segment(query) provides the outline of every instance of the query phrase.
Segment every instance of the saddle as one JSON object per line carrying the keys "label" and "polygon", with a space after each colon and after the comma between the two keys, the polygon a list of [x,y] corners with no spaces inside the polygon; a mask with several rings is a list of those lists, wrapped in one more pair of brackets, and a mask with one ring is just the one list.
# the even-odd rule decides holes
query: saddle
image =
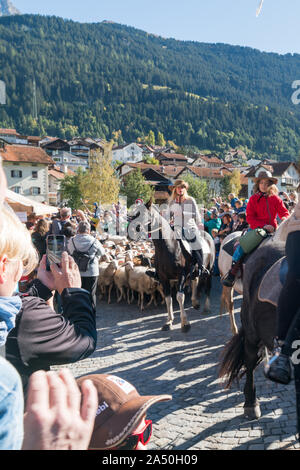
{"label": "saddle", "polygon": [[258,299],[263,302],[268,302],[277,307],[280,294],[287,275],[288,270],[288,266],[286,257],[282,257],[267,271],[262,280],[259,288],[258,295]]}

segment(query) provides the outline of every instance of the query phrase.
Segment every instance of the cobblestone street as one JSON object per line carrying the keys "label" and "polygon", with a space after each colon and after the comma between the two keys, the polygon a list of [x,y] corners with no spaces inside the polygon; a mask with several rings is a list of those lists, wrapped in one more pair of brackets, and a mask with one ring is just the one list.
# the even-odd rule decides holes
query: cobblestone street
{"label": "cobblestone street", "polygon": [[[296,437],[296,416],[294,382],[287,387],[265,381],[260,365],[256,373],[257,395],[260,401],[262,416],[258,421],[248,421],[243,418],[243,380],[239,387],[224,392],[218,379],[218,362],[223,346],[231,336],[229,316],[219,317],[220,284],[218,279],[214,279],[212,294],[212,314],[205,315],[191,308],[189,302],[187,310],[192,327],[188,334],[181,333],[178,307],[175,302],[175,324],[173,330],[162,333],[161,328],[166,318],[166,306],[152,307],[141,314],[136,304],[129,306],[125,303],[108,305],[103,301],[99,303],[97,311],[98,341],[97,349],[92,357],[69,366],[76,377],[91,373],[109,373],[121,376],[134,384],[140,393],[144,395],[166,393],[173,395],[173,401],[156,404],[151,410],[150,414],[154,424],[150,449],[195,450],[207,449],[222,450],[252,450],[298,448]],[[235,299],[236,317],[239,322],[239,313],[240,299]]]}

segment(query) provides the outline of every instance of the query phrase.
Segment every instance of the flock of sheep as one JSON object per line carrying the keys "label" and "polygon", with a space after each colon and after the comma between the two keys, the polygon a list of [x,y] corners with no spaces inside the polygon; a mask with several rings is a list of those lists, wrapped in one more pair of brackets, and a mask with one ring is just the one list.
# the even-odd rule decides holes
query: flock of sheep
{"label": "flock of sheep", "polygon": [[145,273],[154,266],[154,250],[152,242],[143,241],[137,242],[128,241],[127,237],[115,236],[110,236],[102,243],[106,253],[100,258],[99,263],[98,294],[100,300],[107,296],[108,303],[111,303],[111,297],[112,289],[115,288],[116,292],[116,298],[118,303],[123,300],[130,304],[134,301],[135,293],[137,294],[138,302],[141,311],[145,309],[144,302],[145,295],[150,296],[150,299],[146,305],[147,309],[153,302],[157,307],[157,295],[160,294],[162,304],[165,301],[161,284]]}

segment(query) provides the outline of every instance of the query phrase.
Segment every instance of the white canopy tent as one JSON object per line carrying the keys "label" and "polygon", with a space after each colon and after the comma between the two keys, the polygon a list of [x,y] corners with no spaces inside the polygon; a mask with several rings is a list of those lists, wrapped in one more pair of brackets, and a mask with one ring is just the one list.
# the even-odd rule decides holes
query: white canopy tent
{"label": "white canopy tent", "polygon": [[6,202],[16,211],[19,212],[23,211],[29,213],[35,212],[37,216],[46,215],[57,213],[60,210],[56,207],[48,205],[32,200],[14,192],[10,190],[7,190]]}

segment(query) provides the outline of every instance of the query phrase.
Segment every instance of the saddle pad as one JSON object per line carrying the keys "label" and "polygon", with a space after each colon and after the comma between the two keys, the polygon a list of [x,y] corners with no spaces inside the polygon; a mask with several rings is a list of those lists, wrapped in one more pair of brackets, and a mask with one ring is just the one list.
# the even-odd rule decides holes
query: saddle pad
{"label": "saddle pad", "polygon": [[237,242],[238,242],[240,237],[236,237],[238,238],[234,238],[222,245],[222,249],[228,254],[232,257],[235,250],[235,246]]}
{"label": "saddle pad", "polygon": [[285,259],[287,258],[283,257],[276,262],[266,273],[263,278],[260,285],[258,293],[258,300],[264,302],[268,302],[277,307],[280,294],[285,278],[283,274],[283,269],[287,274]]}

